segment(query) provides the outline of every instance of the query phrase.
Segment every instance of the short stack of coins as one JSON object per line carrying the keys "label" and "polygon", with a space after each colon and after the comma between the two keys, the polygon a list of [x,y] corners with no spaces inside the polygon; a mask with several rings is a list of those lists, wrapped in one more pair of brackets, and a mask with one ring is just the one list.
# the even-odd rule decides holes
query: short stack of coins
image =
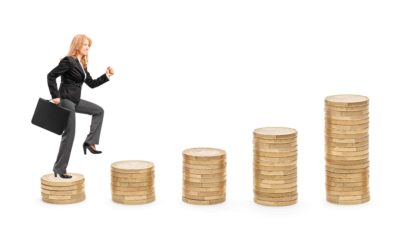
{"label": "short stack of coins", "polygon": [[370,201],[369,184],[369,136],[368,132],[369,128],[369,100],[367,97],[358,95],[336,95],[325,98],[325,147],[326,169],[326,179],[327,201],[338,204],[360,204]]}
{"label": "short stack of coins", "polygon": [[66,204],[77,203],[85,200],[84,179],[83,175],[74,173],[69,173],[73,177],[69,179],[64,179],[58,176],[56,177],[52,174],[48,174],[41,177],[41,189],[42,201],[55,204]]}
{"label": "short stack of coins", "polygon": [[123,204],[144,204],[152,202],[155,200],[154,179],[154,164],[150,162],[146,161],[132,160],[124,161],[114,162],[111,166],[111,177],[112,201]]}
{"label": "short stack of coins", "polygon": [[295,129],[282,127],[267,127],[263,128],[255,129],[253,133],[254,137],[253,141],[254,147],[253,151],[254,159],[253,163],[254,171],[254,201],[258,204],[272,206],[286,206],[296,204],[298,195],[297,192],[297,132]]}
{"label": "short stack of coins", "polygon": [[221,203],[225,201],[226,197],[226,153],[224,150],[212,148],[192,148],[183,151],[183,193],[182,200],[187,203],[201,205],[208,205]]}

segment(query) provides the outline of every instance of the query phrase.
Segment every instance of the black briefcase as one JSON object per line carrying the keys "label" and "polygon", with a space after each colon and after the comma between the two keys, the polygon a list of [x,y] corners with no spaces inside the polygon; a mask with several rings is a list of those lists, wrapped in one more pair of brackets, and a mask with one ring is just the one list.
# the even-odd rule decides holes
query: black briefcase
{"label": "black briefcase", "polygon": [[69,115],[71,111],[55,104],[46,99],[39,98],[33,117],[31,123],[59,135],[61,135],[65,129],[67,125]]}

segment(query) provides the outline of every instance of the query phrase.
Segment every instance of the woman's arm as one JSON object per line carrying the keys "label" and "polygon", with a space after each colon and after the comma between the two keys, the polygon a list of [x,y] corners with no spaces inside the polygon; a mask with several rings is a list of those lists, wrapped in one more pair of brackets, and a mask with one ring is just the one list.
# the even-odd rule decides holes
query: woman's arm
{"label": "woman's arm", "polygon": [[106,74],[104,74],[96,79],[93,79],[90,75],[90,74],[86,69],[86,77],[85,82],[90,88],[94,88],[99,86],[109,81],[109,79]]}
{"label": "woman's arm", "polygon": [[47,76],[47,80],[50,93],[53,99],[58,98],[60,98],[60,94],[58,89],[56,79],[60,76],[68,71],[71,67],[70,61],[69,61],[68,57],[64,57],[60,62],[59,65],[49,72]]}

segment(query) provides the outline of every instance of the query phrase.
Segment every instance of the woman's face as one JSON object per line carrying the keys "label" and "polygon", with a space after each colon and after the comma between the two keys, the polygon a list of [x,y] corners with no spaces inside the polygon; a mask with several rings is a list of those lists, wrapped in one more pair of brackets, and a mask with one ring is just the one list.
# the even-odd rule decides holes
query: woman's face
{"label": "woman's face", "polygon": [[89,49],[90,49],[89,45],[89,41],[88,40],[84,40],[83,44],[81,48],[80,50],[79,48],[79,53],[83,56],[87,56],[88,54]]}

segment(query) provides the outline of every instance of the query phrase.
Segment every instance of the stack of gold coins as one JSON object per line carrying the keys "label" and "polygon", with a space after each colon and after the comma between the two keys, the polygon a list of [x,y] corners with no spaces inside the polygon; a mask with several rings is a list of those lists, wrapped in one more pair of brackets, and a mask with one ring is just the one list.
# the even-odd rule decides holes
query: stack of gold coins
{"label": "stack of gold coins", "polygon": [[154,164],[150,162],[145,161],[133,160],[125,161],[114,162],[111,166],[111,178],[112,200],[115,202],[125,204],[144,204],[152,202],[155,200],[154,182]]}
{"label": "stack of gold coins", "polygon": [[254,137],[253,143],[254,145],[254,200],[257,204],[272,206],[285,206],[297,204],[297,132],[295,129],[280,127],[266,127],[264,128],[255,129],[253,133]]}
{"label": "stack of gold coins", "polygon": [[369,125],[369,100],[366,96],[352,95],[336,95],[325,98],[325,129],[325,135],[326,179],[327,201],[338,204],[358,204],[368,202],[370,198],[369,189],[369,137],[368,133]]}
{"label": "stack of gold coins", "polygon": [[48,174],[41,177],[41,190],[42,200],[49,203],[60,204],[64,204],[77,203],[85,200],[84,179],[83,175],[74,173],[69,173],[73,177],[69,179],[65,179],[58,177],[60,176],[55,177],[54,174]]}
{"label": "stack of gold coins", "polygon": [[187,203],[202,205],[208,205],[221,203],[225,201],[226,196],[225,192],[226,186],[226,154],[224,150],[209,148],[192,148],[183,151],[183,193],[182,200]]}

